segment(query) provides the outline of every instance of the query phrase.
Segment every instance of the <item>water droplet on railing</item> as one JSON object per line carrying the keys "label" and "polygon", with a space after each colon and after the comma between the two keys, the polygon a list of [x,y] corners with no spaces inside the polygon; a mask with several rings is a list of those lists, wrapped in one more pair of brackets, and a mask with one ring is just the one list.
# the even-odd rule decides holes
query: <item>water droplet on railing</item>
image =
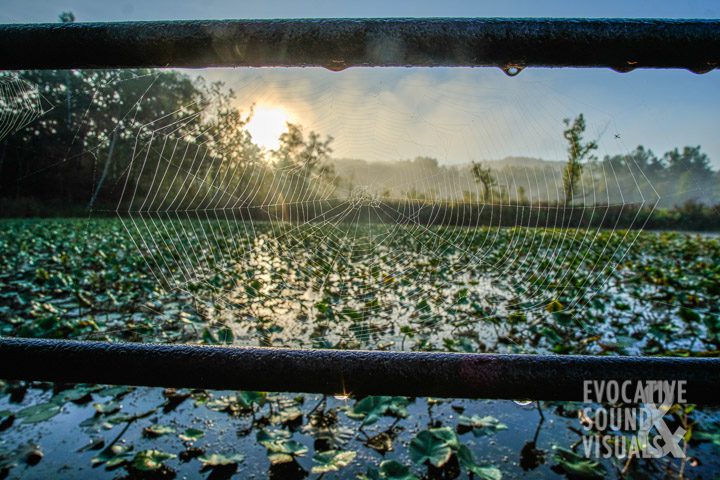
{"label": "water droplet on railing", "polygon": [[509,64],[501,68],[505,74],[511,77],[517,76],[524,68],[523,66],[515,64]]}
{"label": "water droplet on railing", "polygon": [[324,67],[329,70],[332,71],[337,72],[342,71],[348,68],[348,67],[344,60],[331,60],[330,63],[325,65]]}
{"label": "water droplet on railing", "polygon": [[705,74],[713,70],[718,67],[717,63],[712,62],[708,62],[704,65],[703,65],[696,67],[691,67],[687,69],[690,71],[696,74]]}
{"label": "water droplet on railing", "polygon": [[627,73],[632,71],[637,68],[639,62],[631,60],[627,60],[624,64],[618,65],[611,67],[614,71],[621,73]]}

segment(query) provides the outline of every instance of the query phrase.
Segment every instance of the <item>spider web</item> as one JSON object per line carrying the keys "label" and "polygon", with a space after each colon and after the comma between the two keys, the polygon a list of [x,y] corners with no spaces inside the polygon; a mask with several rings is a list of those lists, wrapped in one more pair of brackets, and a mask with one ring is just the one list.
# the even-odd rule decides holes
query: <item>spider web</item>
{"label": "spider web", "polygon": [[[367,184],[349,185],[342,175],[307,174],[304,164],[279,167],[267,152],[254,161],[228,164],[222,160],[229,152],[215,152],[207,141],[223,132],[208,132],[200,125],[193,131],[179,136],[178,131],[196,119],[164,115],[139,129],[116,213],[160,285],[194,299],[210,321],[237,330],[240,338],[252,338],[234,325],[248,320],[270,339],[274,334],[263,330],[269,318],[283,328],[283,344],[296,347],[311,328],[312,346],[373,344],[385,349],[405,323],[432,328],[452,337],[457,329],[455,318],[465,318],[467,324],[489,329],[500,318],[519,313],[545,322],[549,305],[567,315],[578,329],[585,330],[582,312],[606,285],[644,226],[638,220],[641,208],[654,209],[660,199],[637,163],[629,162],[621,173],[610,163],[585,164],[574,204],[566,207],[559,187],[545,199],[530,197],[519,203],[518,184],[528,184],[535,193],[562,184],[561,170],[550,168],[521,172],[505,169],[492,171],[505,191],[488,194],[462,168],[457,175],[439,177],[433,168],[413,168],[400,178],[376,178]],[[309,117],[315,109],[332,112],[310,126],[319,131],[345,131],[344,147],[360,146],[385,157],[399,154],[403,145],[419,146],[441,158],[450,143],[462,142],[469,152],[500,152],[505,141],[524,142],[526,151],[533,151],[533,142],[558,134],[547,125],[559,123],[558,110],[569,118],[577,112],[563,99],[540,91],[536,105],[521,104],[512,91],[485,89],[481,93],[455,88],[427,91],[422,101],[442,104],[447,112],[468,114],[468,96],[488,109],[472,112],[470,124],[421,118],[406,106],[407,118],[398,118],[379,84],[377,96],[362,98],[363,109],[357,110],[357,100],[338,91],[348,86],[325,79],[310,105],[303,105],[302,94],[287,81],[272,91],[272,102],[292,105]],[[268,99],[263,74],[247,74],[235,89],[239,99],[255,103]],[[502,141],[492,137],[490,123],[503,122],[518,135]],[[420,139],[409,125],[428,124],[436,135]],[[630,225],[618,232],[625,207],[638,211]],[[412,191],[433,192],[418,198],[398,193]],[[620,176],[634,180],[631,191],[621,184]],[[139,179],[150,179],[148,191],[139,188]],[[469,192],[470,199],[457,198],[458,191]],[[345,122],[366,127],[342,129]],[[611,200],[611,192],[618,192],[621,201]],[[373,163],[367,163],[368,175],[373,176]],[[566,154],[558,147],[558,159]]]}
{"label": "spider web", "polygon": [[0,141],[24,128],[35,120],[49,111],[52,107],[41,93],[37,85],[13,74],[2,73],[0,77]]}

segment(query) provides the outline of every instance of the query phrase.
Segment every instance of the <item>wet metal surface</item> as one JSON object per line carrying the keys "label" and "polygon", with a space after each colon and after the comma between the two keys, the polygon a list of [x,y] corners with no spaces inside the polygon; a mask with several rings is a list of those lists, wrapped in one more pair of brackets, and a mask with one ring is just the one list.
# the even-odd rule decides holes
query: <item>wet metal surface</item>
{"label": "wet metal surface", "polygon": [[307,392],[334,394],[349,393],[356,395],[376,394],[468,398],[489,398],[559,400],[582,400],[584,380],[687,380],[687,400],[692,403],[717,403],[715,390],[720,381],[720,358],[689,358],[551,355],[510,355],[340,350],[306,350],[245,347],[95,342],[38,339],[0,338],[0,378],[77,383],[92,383],[235,390]]}
{"label": "wet metal surface", "polygon": [[623,72],[639,68],[685,68],[702,74],[720,65],[720,20],[616,19],[307,19],[302,20],[218,20],[0,25],[0,69],[122,68],[135,67],[319,66],[335,70],[356,66],[497,66],[512,76],[528,66],[563,67],[607,67]]}

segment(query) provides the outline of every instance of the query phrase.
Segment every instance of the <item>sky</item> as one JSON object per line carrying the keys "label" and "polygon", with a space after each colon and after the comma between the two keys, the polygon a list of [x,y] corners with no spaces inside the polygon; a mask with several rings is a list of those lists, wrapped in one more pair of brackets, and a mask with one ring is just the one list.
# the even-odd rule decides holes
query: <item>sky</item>
{"label": "sky", "polygon": [[[216,69],[191,72],[216,80],[221,80],[236,91],[238,108],[261,107],[267,112],[281,110],[283,117],[335,138],[335,156],[381,160],[405,159],[420,155],[433,156],[446,165],[514,156],[529,156],[561,161],[566,154],[562,136],[563,118],[584,114],[588,124],[588,137],[599,141],[599,155],[625,153],[641,144],[660,154],[670,149],[687,145],[702,145],[716,168],[720,167],[720,71],[699,75],[679,70],[637,70],[623,75],[606,69],[527,69],[511,79],[495,68],[436,68],[353,68],[334,73],[320,68],[277,69]],[[165,1],[29,0],[1,0],[0,23],[54,22],[61,11],[72,11],[78,21],[112,21],[178,19],[369,17],[613,17],[720,18],[720,0],[652,1],[629,0],[469,1],[280,1],[206,0],[202,2]]]}

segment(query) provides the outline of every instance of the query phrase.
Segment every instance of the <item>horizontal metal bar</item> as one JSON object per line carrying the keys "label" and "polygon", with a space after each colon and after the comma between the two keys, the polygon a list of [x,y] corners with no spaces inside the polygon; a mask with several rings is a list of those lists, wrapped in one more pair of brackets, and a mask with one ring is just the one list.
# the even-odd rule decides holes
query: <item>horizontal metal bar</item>
{"label": "horizontal metal bar", "polygon": [[304,350],[244,347],[94,342],[36,339],[4,338],[0,340],[0,378],[49,381],[69,383],[91,383],[235,390],[306,392],[334,394],[428,396],[458,398],[490,398],[556,400],[582,400],[584,380],[686,380],[689,402],[715,405],[718,401],[717,388],[720,383],[720,358],[700,358],[540,355],[510,355],[340,350]]}
{"label": "horizontal metal bar", "polygon": [[289,20],[157,21],[147,22],[28,24],[0,25],[0,69],[128,68],[137,67],[321,66],[335,70],[355,66],[498,66],[512,73],[525,66],[560,67],[608,67],[621,71],[643,68],[684,68],[701,73],[717,68],[720,63],[720,20],[618,19],[305,19]]}

